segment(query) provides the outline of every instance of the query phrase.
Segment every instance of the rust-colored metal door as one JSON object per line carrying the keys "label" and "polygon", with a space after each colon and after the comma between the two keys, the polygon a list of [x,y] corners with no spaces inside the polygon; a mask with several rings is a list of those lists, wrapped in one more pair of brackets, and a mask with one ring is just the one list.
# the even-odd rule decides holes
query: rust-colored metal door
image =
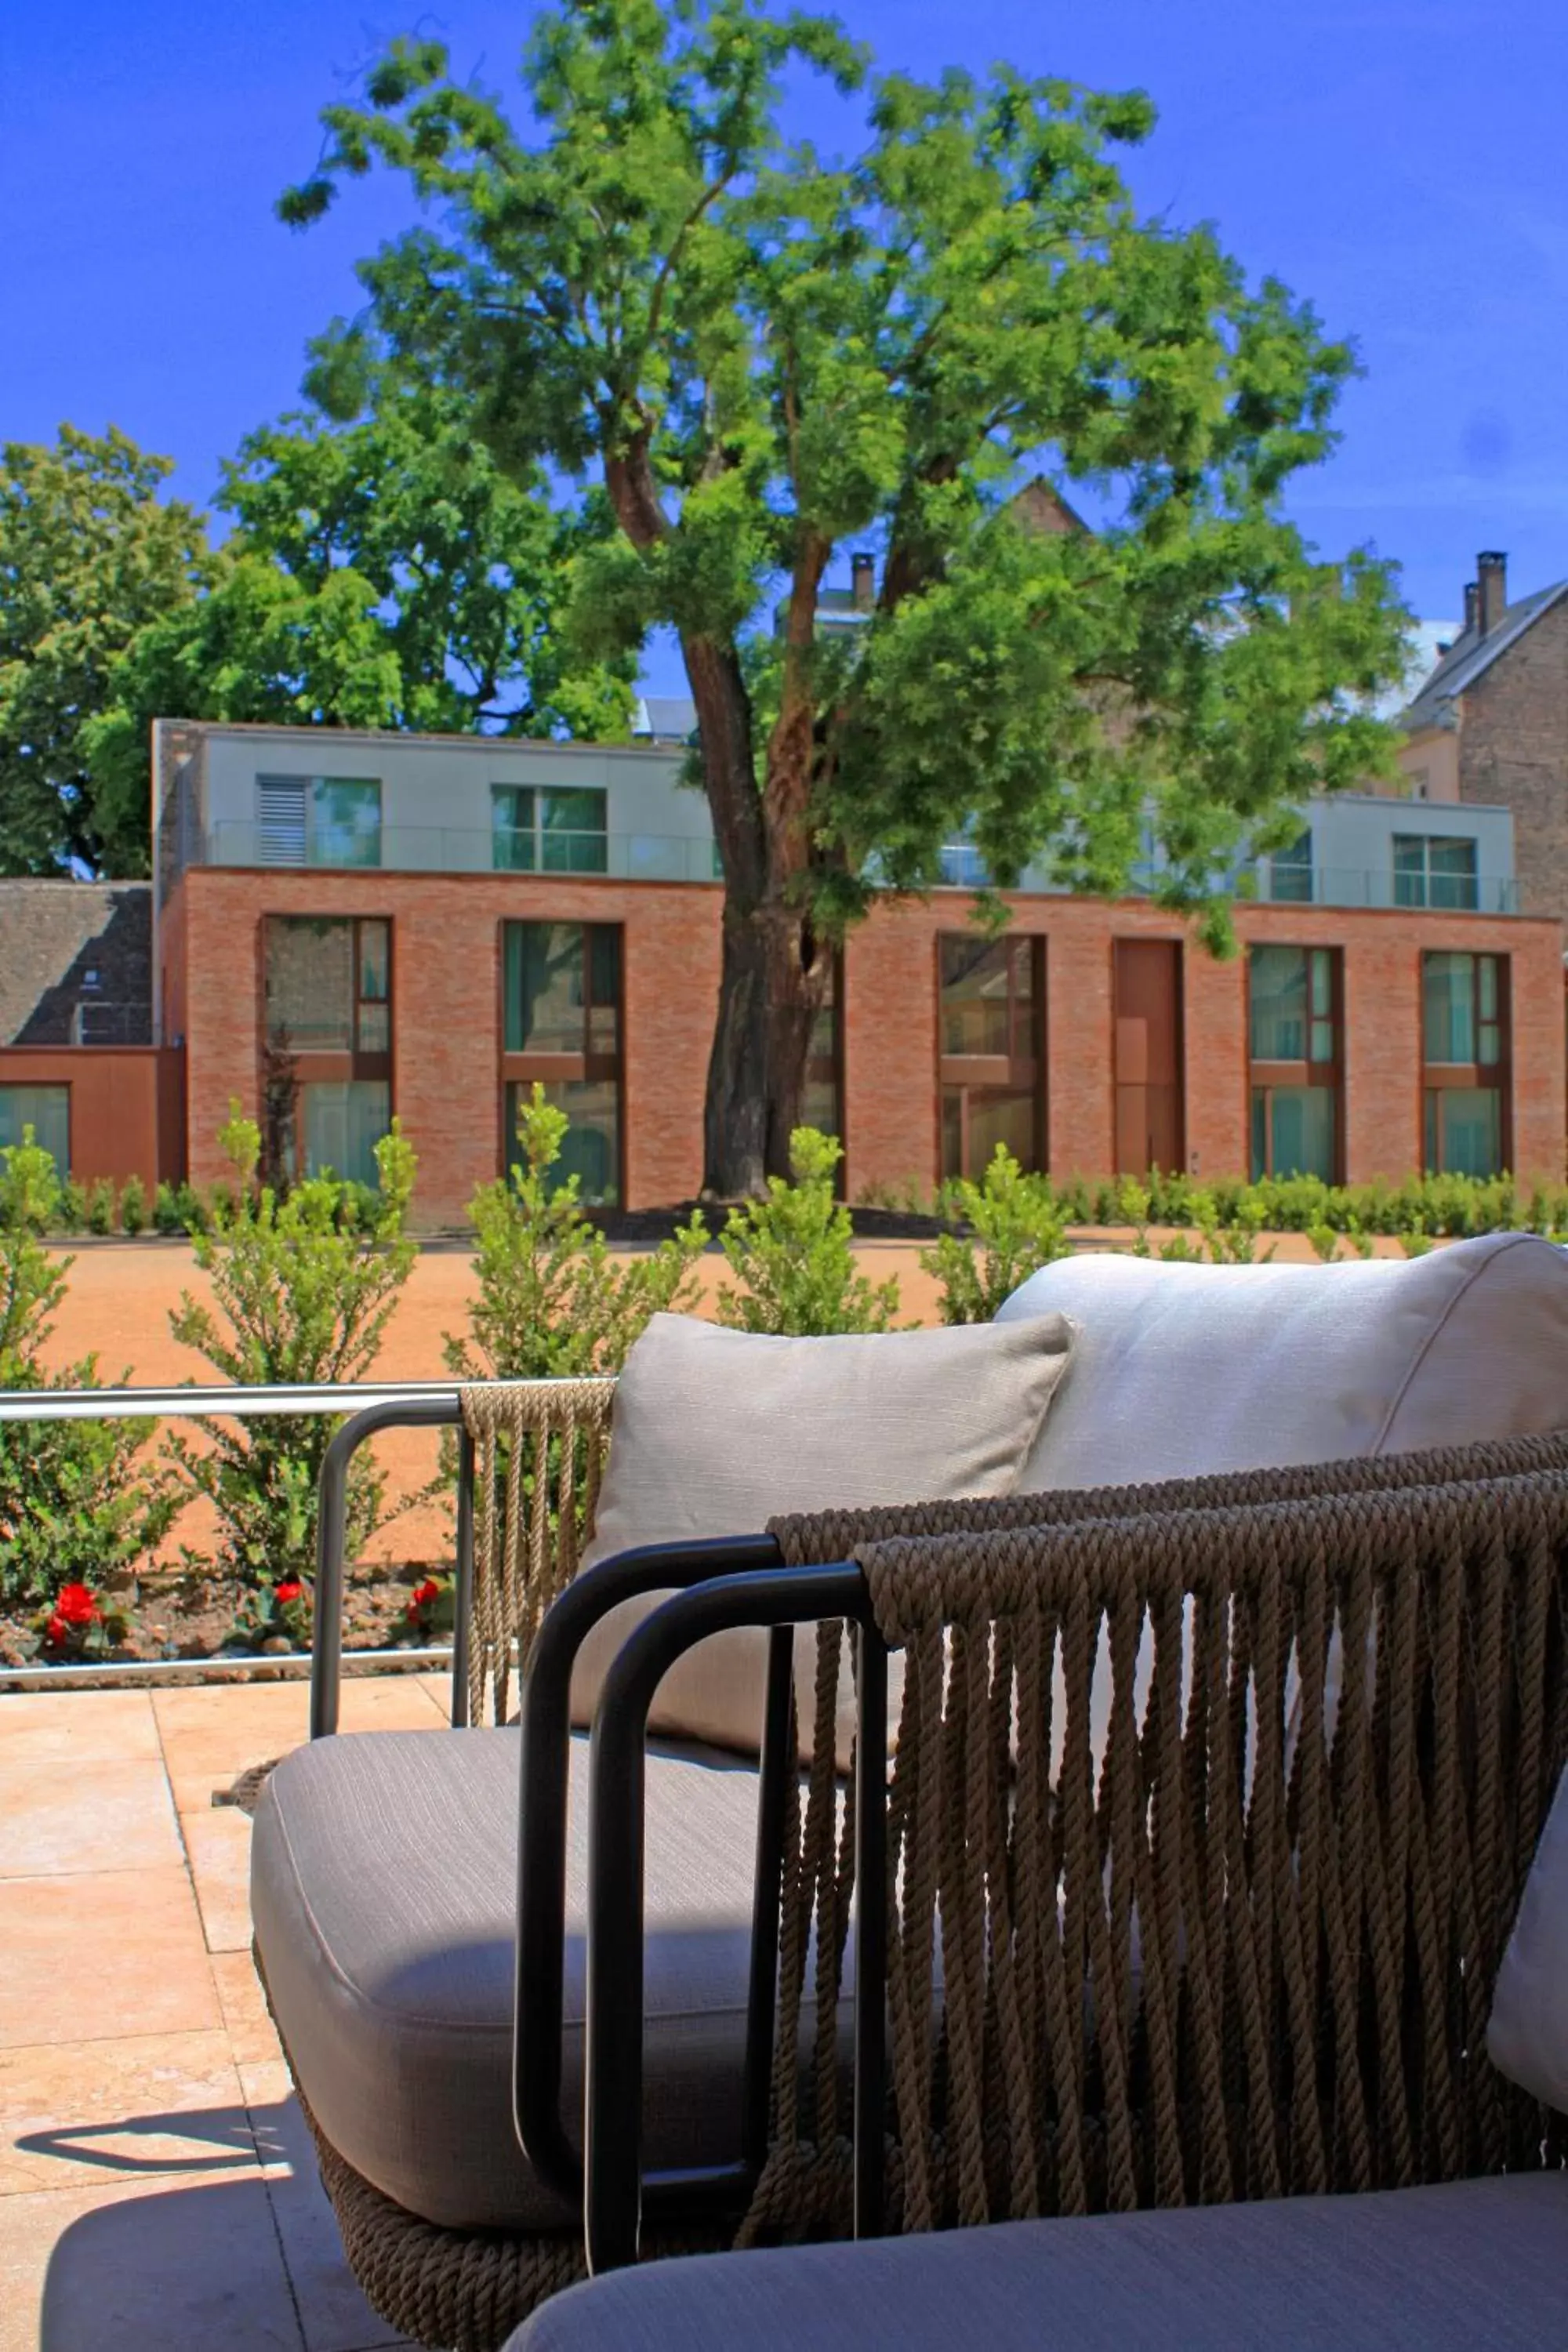
{"label": "rust-colored metal door", "polygon": [[1115,1091],[1116,1172],[1141,1176],[1155,1166],[1169,1171],[1185,1165],[1182,1012],[1182,947],[1179,941],[1119,940],[1114,942]]}

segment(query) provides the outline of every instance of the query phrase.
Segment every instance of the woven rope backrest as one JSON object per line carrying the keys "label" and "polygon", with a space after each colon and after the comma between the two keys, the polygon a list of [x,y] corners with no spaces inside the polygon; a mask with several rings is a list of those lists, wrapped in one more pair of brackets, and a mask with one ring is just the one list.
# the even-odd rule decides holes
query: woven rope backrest
{"label": "woven rope backrest", "polygon": [[[1491,1987],[1568,1738],[1563,1646],[1568,1581],[1568,1474],[1479,1484],[872,1546],[859,1553],[884,1638],[907,1646],[903,1712],[889,1803],[895,1888],[889,2002],[905,2227],[1146,2203],[1394,2186],[1539,2162],[1545,2121],[1483,2054]],[[1110,1682],[1102,1754],[1095,1756],[1094,1668],[1103,1652]],[[1347,1657],[1367,1660],[1333,1699],[1329,1663],[1336,1629]],[[1286,1717],[1291,1665],[1301,1693],[1293,1749]]]}
{"label": "woven rope backrest", "polygon": [[[1537,2163],[1561,2130],[1494,2073],[1482,2046],[1491,1986],[1568,1738],[1568,1469],[1449,1486],[1302,1494],[1260,1504],[887,1540],[858,1549],[884,1637],[905,1650],[903,1706],[890,1791],[891,2225],[910,2228],[1145,2203],[1377,2187]],[[848,2148],[835,2002],[850,1906],[852,1817],[827,1769],[840,1644],[824,1634],[815,1704],[817,1759],[786,1848],[774,2142],[747,2234],[841,2220]],[[803,2003],[816,2000],[816,2029],[799,2064]]]}
{"label": "woven rope backrest", "polygon": [[789,1565],[803,1565],[847,1559],[859,1544],[900,1537],[994,1530],[1184,1509],[1239,1507],[1326,1495],[1435,1486],[1568,1468],[1568,1430],[1406,1454],[1217,1474],[1190,1479],[1047,1491],[781,1517],[769,1524]]}
{"label": "woven rope backrest", "polygon": [[574,1576],[593,1529],[616,1382],[606,1378],[471,1384],[459,1391],[464,1423],[474,1448],[474,1569],[468,1668],[470,1723],[506,1722],[514,1663],[521,1675],[545,1610]]}

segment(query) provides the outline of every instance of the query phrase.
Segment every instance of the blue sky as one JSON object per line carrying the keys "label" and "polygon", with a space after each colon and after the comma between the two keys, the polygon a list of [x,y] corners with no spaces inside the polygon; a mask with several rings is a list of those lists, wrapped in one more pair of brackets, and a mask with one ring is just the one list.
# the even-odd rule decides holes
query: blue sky
{"label": "blue sky", "polygon": [[[1251,274],[1277,273],[1358,344],[1367,373],[1342,404],[1341,451],[1296,489],[1292,510],[1327,552],[1365,541],[1403,562],[1407,596],[1424,616],[1453,616],[1478,548],[1507,549],[1512,593],[1568,572],[1568,192],[1560,158],[1568,70],[1568,0],[1082,0],[1072,8],[1029,0],[849,0],[837,13],[887,63],[917,72],[1001,59],[1103,87],[1143,86],[1156,99],[1162,123],[1130,168],[1141,203],[1182,223],[1209,219]],[[317,113],[411,16],[370,0],[8,0],[0,10],[0,215],[7,226],[0,298],[0,439],[46,440],[63,418],[95,430],[110,421],[176,461],[178,490],[204,503],[242,433],[295,401],[306,337],[357,302],[353,262],[410,218],[406,196],[389,180],[355,189],[322,226],[301,236],[277,224],[271,203],[315,158]],[[532,7],[449,0],[416,20],[450,41],[456,63],[506,89]],[[808,96],[795,109],[800,127],[832,133],[827,110]],[[677,688],[676,669],[658,658],[651,683]]]}

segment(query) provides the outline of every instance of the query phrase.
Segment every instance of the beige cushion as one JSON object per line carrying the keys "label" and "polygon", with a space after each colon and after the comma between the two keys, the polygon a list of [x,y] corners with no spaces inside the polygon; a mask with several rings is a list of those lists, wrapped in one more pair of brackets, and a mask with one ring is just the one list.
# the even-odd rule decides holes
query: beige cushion
{"label": "beige cushion", "polygon": [[[361,2175],[406,2210],[450,2227],[579,2228],[582,2217],[538,2181],[516,2139],[511,2105],[520,1748],[515,1730],[356,1734],[316,1741],[288,1757],[270,1776],[257,1811],[251,1858],[251,1912],[274,2012],[302,2091],[328,2140]],[[657,2168],[731,2161],[738,2155],[758,1784],[752,1768],[654,1754],[647,1779],[646,2121],[647,2163]],[[586,1855],[586,1742],[572,1741],[563,1998],[563,2115],[574,2133],[583,2095]]]}
{"label": "beige cushion", "polygon": [[1401,1452],[1568,1426],[1568,1253],[1535,1235],[1502,1234],[1459,1243],[1411,1261],[1378,1260],[1322,1265],[1205,1266],[1099,1254],[1057,1262],[1031,1277],[1000,1308],[998,1323],[1058,1309],[1082,1327],[1068,1376],[1018,1481],[1021,1491],[1142,1481]]}
{"label": "beige cushion", "polygon": [[1496,1985],[1487,2038],[1489,2055],[1500,2071],[1542,2103],[1568,2115],[1568,1773],[1562,1777],[1532,1864]]}
{"label": "beige cushion", "polygon": [[[1073,1334],[1063,1316],[1047,1313],[998,1324],[876,1335],[798,1339],[743,1334],[693,1318],[657,1315],[629,1354],[616,1391],[609,1459],[586,1567],[631,1547],[759,1532],[777,1514],[1011,1492],[1068,1361]],[[717,1637],[689,1653],[666,1678],[650,1720],[656,1729],[744,1751],[757,1748],[763,1709],[766,1635],[749,1629]],[[609,1613],[583,1647],[573,1685],[573,1720],[589,1723],[606,1669],[628,1633],[665,1596],[659,1593]],[[853,1709],[847,1679],[840,1717],[840,1760],[847,1759]],[[814,1634],[802,1634],[796,1661],[808,1689]]]}

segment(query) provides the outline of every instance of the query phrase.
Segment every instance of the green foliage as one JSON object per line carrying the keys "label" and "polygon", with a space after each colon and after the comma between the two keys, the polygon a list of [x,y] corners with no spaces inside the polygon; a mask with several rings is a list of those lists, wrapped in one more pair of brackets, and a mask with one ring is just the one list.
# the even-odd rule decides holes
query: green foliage
{"label": "green foliage", "polygon": [[59,1184],[54,1221],[56,1230],[65,1233],[79,1233],[85,1229],[87,1219],[87,1196],[83,1186],[74,1179],[66,1178]]}
{"label": "green foliage", "polygon": [[1068,1253],[1061,1208],[1047,1178],[1026,1174],[1000,1143],[981,1182],[957,1179],[942,1187],[938,1208],[957,1228],[921,1253],[920,1264],[940,1282],[942,1320],[947,1324],[988,1321],[1013,1290],[1039,1267]]}
{"label": "green foliage", "polygon": [[[960,824],[1001,884],[1037,859],[1070,887],[1114,895],[1155,837],[1163,903],[1195,913],[1220,947],[1237,865],[1293,834],[1303,794],[1355,782],[1390,762],[1392,735],[1370,715],[1378,689],[1402,673],[1406,621],[1389,568],[1365,551],[1324,560],[1287,517],[1295,476],[1326,457],[1353,354],[1274,278],[1251,285],[1212,232],[1139,213],[1121,164],[1154,126],[1149,100],[1016,73],[877,76],[832,20],[742,0],[602,0],[537,12],[515,111],[453,70],[440,40],[397,39],[364,81],[365,103],[327,106],[321,161],[279,207],[296,226],[321,216],[342,182],[385,167],[403,178],[423,217],[360,268],[369,311],[319,346],[317,394],[345,417],[388,384],[435,399],[523,487],[542,465],[594,482],[618,530],[576,551],[571,630],[587,656],[619,658],[660,624],[679,633],[701,722],[701,763],[736,919],[769,914],[773,996],[804,1015],[818,944],[863,914],[878,890],[929,887]],[[760,1138],[778,1163],[810,1024],[747,1024],[737,1006],[763,980],[737,953],[710,1108],[710,1150],[753,1191]],[[843,162],[784,135],[784,92],[802,70],[826,77],[860,116]],[[819,591],[851,547],[884,551],[876,611],[847,644],[815,629]],[[1102,529],[1039,529],[1037,482],[1097,500]]]}
{"label": "green foliage", "polygon": [[133,1173],[122,1184],[119,1203],[119,1221],[121,1231],[129,1237],[136,1237],[146,1230],[149,1223],[145,1185],[139,1176]]}
{"label": "green foliage", "polygon": [[732,1328],[752,1332],[813,1335],[889,1330],[900,1306],[897,1277],[875,1287],[855,1267],[852,1222],[848,1210],[834,1197],[835,1172],[842,1153],[837,1139],[802,1126],[791,1135],[792,1181],[770,1177],[765,1199],[731,1211],[721,1244],[734,1281],[717,1299],[720,1320]]}
{"label": "green foliage", "polygon": [[[237,1384],[320,1384],[353,1382],[367,1376],[418,1253],[405,1230],[416,1162],[396,1123],[375,1149],[380,1182],[377,1215],[368,1230],[342,1213],[346,1187],[330,1175],[308,1179],[283,1197],[257,1181],[260,1133],[236,1106],[219,1139],[233,1171],[232,1184],[210,1195],[205,1229],[192,1230],[195,1264],[209,1277],[211,1307],[184,1292],[169,1325],[174,1339],[198,1352],[220,1377]],[[167,1452],[188,1492],[205,1496],[218,1513],[224,1566],[247,1585],[305,1580],[313,1570],[316,1495],[322,1458],[336,1423],[331,1416],[262,1417],[232,1423],[201,1420],[205,1449],[183,1436],[169,1440]],[[383,1521],[384,1481],[363,1454],[349,1474],[348,1526],[351,1559]]]}
{"label": "green foliage", "polygon": [[[66,1585],[99,1581],[129,1567],[167,1535],[181,1505],[165,1476],[137,1461],[152,1424],[142,1421],[0,1423],[0,1606],[47,1605]],[[41,1360],[67,1288],[71,1260],[50,1255],[41,1237],[58,1223],[58,1184],[51,1156],[37,1143],[29,1127],[20,1144],[0,1151],[0,1390],[40,1391],[101,1385],[96,1355],[48,1373]]]}
{"label": "green foliage", "polygon": [[11,443],[0,446],[0,872],[54,875],[75,857],[93,868],[127,876],[149,870],[145,740],[141,804],[100,793],[89,752],[89,731],[109,703],[110,672],[140,630],[190,604],[210,563],[201,519],[184,503],[158,497],[173,464],[142,453],[117,429],[95,437],[65,425],[54,447]]}
{"label": "green foliage", "polygon": [[224,1642],[224,1648],[253,1652],[268,1648],[307,1649],[310,1646],[313,1615],[313,1591],[309,1584],[297,1577],[263,1577],[242,1591],[235,1621]]}
{"label": "green foliage", "polygon": [[471,1204],[479,1290],[467,1338],[446,1338],[447,1366],[460,1380],[574,1377],[615,1373],[653,1313],[689,1311],[695,1300],[694,1265],[710,1238],[700,1213],[647,1256],[617,1258],[579,1205],[576,1176],[560,1183],[553,1175],[569,1122],[536,1085],[518,1117],[521,1158],[509,1176],[479,1189]]}
{"label": "green foliage", "polygon": [[146,808],[150,720],[168,712],[208,719],[619,739],[627,733],[633,663],[624,655],[607,663],[572,657],[560,625],[574,555],[605,531],[596,509],[565,515],[552,506],[538,468],[521,485],[505,476],[444,394],[384,381],[362,420],[339,428],[319,410],[291,415],[249,436],[226,473],[219,504],[236,521],[202,599],[142,630],[113,670],[110,704],[86,735],[100,793]]}
{"label": "green foliage", "polygon": [[96,1235],[104,1236],[113,1233],[115,1219],[115,1196],[113,1182],[108,1179],[97,1180],[87,1191],[85,1222],[88,1232]]}

